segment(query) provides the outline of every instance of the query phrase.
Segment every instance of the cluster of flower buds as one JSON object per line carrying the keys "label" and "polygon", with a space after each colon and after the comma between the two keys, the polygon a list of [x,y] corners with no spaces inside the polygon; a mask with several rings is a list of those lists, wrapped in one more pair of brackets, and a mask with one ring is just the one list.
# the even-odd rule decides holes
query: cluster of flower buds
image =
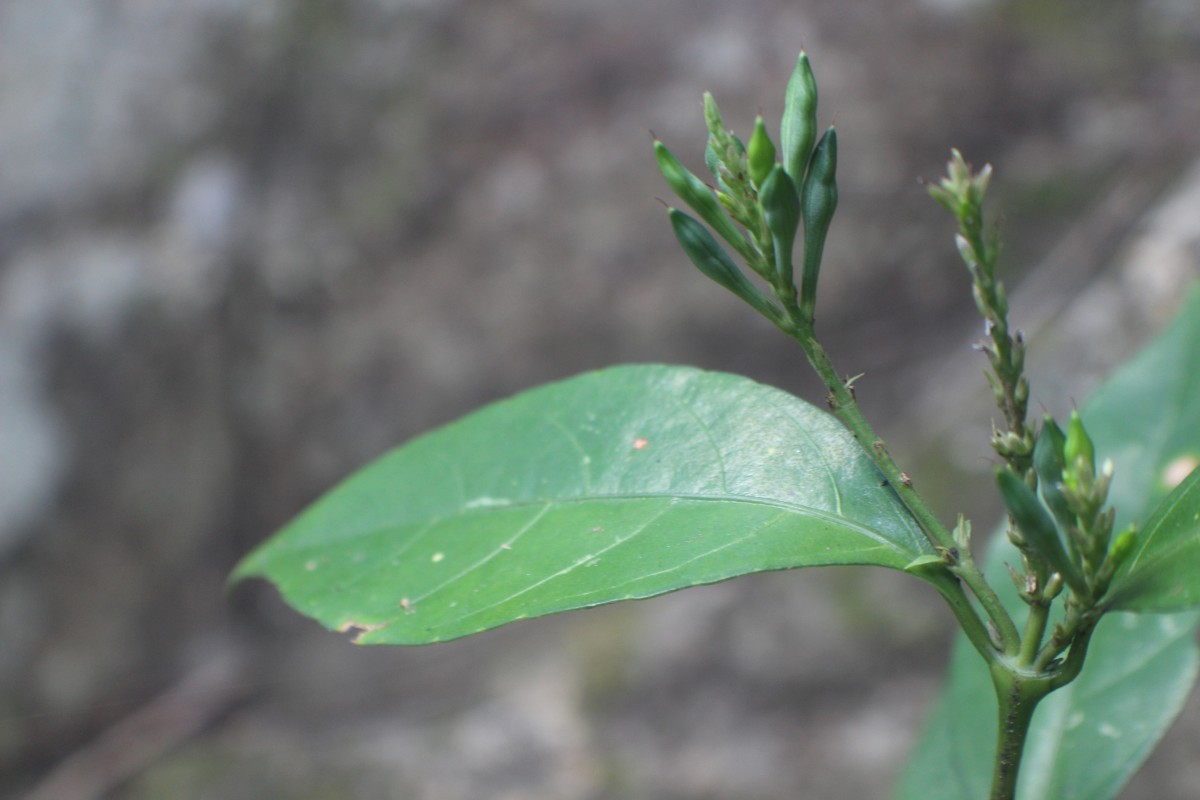
{"label": "cluster of flower buds", "polygon": [[1008,325],[1008,297],[1002,283],[996,279],[996,262],[999,249],[994,236],[984,233],[983,200],[991,178],[990,165],[974,173],[958,150],[952,150],[946,169],[946,177],[929,189],[930,196],[958,219],[960,232],[954,237],[961,257],[971,275],[971,290],[984,322],[984,341],[978,345],[987,357],[992,370],[984,374],[1007,424],[1006,428],[992,428],[991,445],[1017,475],[1025,475],[1032,465],[1034,441],[1033,430],[1025,421],[1030,401],[1030,384],[1025,377],[1025,340],[1020,331],[1010,332]]}
{"label": "cluster of flower buds", "polygon": [[1065,432],[1053,419],[1047,417],[1038,436],[1033,455],[1033,469],[1023,478],[1006,468],[997,473],[1000,490],[1017,529],[1009,534],[1016,545],[1051,572],[1033,580],[1058,581],[1070,587],[1076,603],[1086,607],[1093,607],[1104,595],[1117,569],[1134,548],[1136,533],[1132,527],[1113,537],[1114,510],[1106,507],[1113,470],[1112,462],[1107,460],[1097,469],[1093,443],[1078,413],[1072,412]]}
{"label": "cluster of flower buds", "polygon": [[991,369],[986,375],[998,406],[1004,415],[1008,428],[993,430],[992,444],[997,453],[1020,475],[1029,469],[1035,444],[1033,431],[1026,423],[1029,395],[1029,384],[1023,373],[1025,358],[1025,343],[1020,332],[1011,333],[1007,321],[1008,304],[1004,286],[994,277],[999,248],[994,235],[985,232],[983,202],[991,175],[990,164],[975,172],[955,149],[947,166],[947,175],[936,185],[928,187],[930,195],[955,216],[959,224],[956,242],[959,253],[971,276],[973,297],[985,323],[985,338],[978,347],[987,355]]}
{"label": "cluster of flower buds", "polygon": [[[778,325],[812,325],[817,282],[825,241],[837,203],[836,171],[837,153],[836,133],[832,127],[816,142],[817,87],[806,54],[801,53],[786,93],[779,148],[772,141],[761,116],[757,118],[751,139],[745,144],[725,126],[713,96],[704,94],[705,118],[709,133],[705,161],[714,177],[716,187],[710,187],[686,169],[661,141],[655,140],[656,159],[665,180],[678,197],[707,224],[708,228],[682,211],[667,206],[674,231],[686,254],[703,273],[728,289]],[[769,286],[775,299],[771,300],[741,272],[716,238],[721,238]],[[801,289],[794,284],[793,251],[802,226],[803,251]]]}
{"label": "cluster of flower buds", "polygon": [[929,194],[958,220],[977,218],[981,213],[983,201],[992,173],[991,165],[986,165],[975,173],[957,149],[951,149],[951,158],[947,165],[947,175],[939,181],[938,185],[928,187]]}

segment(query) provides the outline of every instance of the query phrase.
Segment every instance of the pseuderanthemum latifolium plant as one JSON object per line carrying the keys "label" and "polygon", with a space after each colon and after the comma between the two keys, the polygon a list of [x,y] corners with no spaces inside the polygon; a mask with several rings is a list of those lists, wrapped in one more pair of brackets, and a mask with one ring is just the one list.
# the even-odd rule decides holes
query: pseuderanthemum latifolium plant
{"label": "pseuderanthemum latifolium plant", "polygon": [[934,514],[859,410],[850,381],[841,377],[816,336],[815,312],[823,249],[837,205],[837,131],[817,129],[817,84],[803,52],[787,88],[778,144],[759,117],[745,144],[726,128],[713,97],[704,97],[710,184],[689,172],[660,140],[653,143],[659,170],[689,212],[669,206],[666,216],[685,254],[698,269],[795,339],[829,391],[823,408],[738,376],[662,365],[621,366],[592,372],[503,400],[397,448],[348,478],[242,561],[232,577],[265,577],[299,611],[363,644],[426,644],[466,636],[520,619],[654,595],[760,571],[829,565],[874,565],[900,570],[928,583],[943,597],[961,629],[946,687],[895,793],[897,800],[1114,798],[1179,712],[1195,681],[1200,660],[1194,639],[1200,596],[1200,290],[1193,289],[1178,320],[1067,420],[1029,419],[1024,340],[1009,327],[1006,294],[996,275],[998,247],[982,214],[991,168],[974,171],[956,151],[932,195],[957,221],[956,243],[987,331],[983,344],[998,415],[991,441],[999,462],[995,480],[1008,511],[999,545],[977,563],[967,519],[947,526]]}

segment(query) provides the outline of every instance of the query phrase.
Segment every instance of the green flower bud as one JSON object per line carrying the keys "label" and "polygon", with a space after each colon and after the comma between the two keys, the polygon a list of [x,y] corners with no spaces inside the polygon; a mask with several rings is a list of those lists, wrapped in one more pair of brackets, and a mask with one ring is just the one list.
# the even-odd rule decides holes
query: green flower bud
{"label": "green flower bud", "polygon": [[654,145],[657,162],[661,173],[671,189],[745,259],[749,262],[757,257],[752,245],[738,229],[726,214],[711,189],[692,173],[686,169],[661,141],[656,140]]}
{"label": "green flower bud", "polygon": [[1047,416],[1039,433],[1033,455],[1034,469],[1037,474],[1040,493],[1059,523],[1065,526],[1074,523],[1074,516],[1061,489],[1065,464],[1064,449],[1066,436],[1058,425],[1051,417]]}
{"label": "green flower bud", "polygon": [[1066,463],[1066,468],[1073,472],[1076,468],[1076,462],[1082,457],[1090,472],[1094,474],[1095,466],[1094,446],[1077,411],[1072,411],[1064,444],[1064,456]]}
{"label": "green flower bud", "polygon": [[796,189],[791,179],[780,166],[774,164],[760,191],[759,197],[767,227],[771,234],[778,280],[775,285],[786,291],[793,286],[793,269],[792,254],[801,214],[800,204]]}
{"label": "green flower bud", "polygon": [[837,151],[836,130],[831,126],[822,137],[814,150],[808,174],[804,181],[801,196],[801,206],[804,225],[804,246],[801,297],[801,312],[810,321],[814,313],[817,284],[826,236],[837,206],[838,194],[836,183]]}
{"label": "green flower bud", "polygon": [[711,136],[718,141],[722,140],[727,134],[717,105],[715,99],[711,93],[705,92],[703,96],[704,109],[704,113],[706,124]]}
{"label": "green flower bud", "polygon": [[952,149],[951,158],[947,164],[947,176],[941,179],[938,186],[929,186],[929,193],[937,202],[957,217],[961,218],[965,215],[977,211],[982,202],[990,180],[992,170],[990,165],[985,165],[979,172],[974,172],[957,149]]}
{"label": "green flower bud", "polygon": [[775,165],[776,149],[768,134],[762,116],[757,116],[754,131],[747,145],[748,167],[750,177],[753,185],[757,188],[761,188]]}
{"label": "green flower bud", "polygon": [[1133,552],[1137,545],[1137,531],[1135,525],[1131,525],[1116,536],[1113,540],[1106,558],[1111,565],[1111,569],[1114,573],[1128,558]]}
{"label": "green flower bud", "polygon": [[709,278],[735,294],[769,319],[774,320],[778,319],[777,309],[765,295],[745,277],[726,252],[705,227],[688,215],[674,208],[669,208],[668,213],[676,237],[684,251],[696,267]]}
{"label": "green flower bud", "polygon": [[798,187],[803,184],[817,130],[816,113],[818,95],[816,83],[806,54],[802,51],[798,57],[797,64],[786,88],[784,109],[781,126],[781,143],[784,170]]}
{"label": "green flower bud", "polygon": [[1023,535],[1024,541],[1031,551],[1040,557],[1053,572],[1059,573],[1071,588],[1079,595],[1087,595],[1086,583],[1073,562],[1068,558],[1054,521],[1041,504],[1032,490],[1020,477],[1005,468],[997,471],[997,479],[1000,491],[1010,514]]}
{"label": "green flower bud", "polygon": [[705,153],[705,161],[706,165],[710,171],[718,181],[719,185],[723,185],[724,181],[722,174],[722,163],[712,138],[710,137],[706,144]]}

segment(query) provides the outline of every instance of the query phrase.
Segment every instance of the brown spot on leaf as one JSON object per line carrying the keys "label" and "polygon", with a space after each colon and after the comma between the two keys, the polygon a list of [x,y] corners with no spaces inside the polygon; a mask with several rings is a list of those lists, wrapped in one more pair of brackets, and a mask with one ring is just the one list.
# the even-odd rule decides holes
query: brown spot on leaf
{"label": "brown spot on leaf", "polygon": [[361,644],[364,636],[369,632],[381,629],[386,626],[382,623],[374,624],[348,620],[337,626],[337,631],[341,633],[348,633],[353,635],[352,641],[356,644]]}

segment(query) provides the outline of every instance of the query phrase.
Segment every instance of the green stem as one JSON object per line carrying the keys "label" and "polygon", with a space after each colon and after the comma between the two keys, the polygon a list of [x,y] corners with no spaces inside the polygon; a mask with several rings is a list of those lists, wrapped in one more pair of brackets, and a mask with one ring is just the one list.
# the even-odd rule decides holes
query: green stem
{"label": "green stem", "polygon": [[978,567],[969,548],[962,548],[959,552],[959,564],[953,568],[954,573],[968,585],[984,609],[999,635],[1001,648],[1005,654],[1010,656],[1018,652],[1021,642],[1021,638],[1012,619],[1003,604]]}
{"label": "green stem", "polygon": [[[1038,704],[1044,697],[1070,683],[1080,674],[1096,622],[1089,618],[1084,620],[1073,639],[1065,662],[1060,669],[1051,673],[1044,672],[1044,666],[1039,665],[1034,672],[1001,660],[994,660],[991,665],[993,681],[999,705],[998,736],[990,800],[1014,800],[1017,786],[1018,773],[1034,712]],[[1044,614],[1042,619],[1033,622],[1027,629],[1027,636],[1045,625]],[[1022,649],[1022,663],[1027,648],[1036,653],[1036,648],[1030,648],[1028,638]],[[1031,607],[1031,620],[1039,608],[1044,606],[1036,605]]]}
{"label": "green stem", "polygon": [[998,737],[994,765],[993,780],[989,800],[1015,800],[1019,769],[1032,718],[1038,704],[1052,689],[1046,678],[1036,678],[1012,671],[1007,664],[995,663],[992,672],[999,706]]}
{"label": "green stem", "polygon": [[812,366],[830,391],[829,403],[833,412],[849,430],[888,481],[932,545],[941,552],[958,552],[958,564],[950,570],[967,585],[983,607],[999,635],[1003,651],[1008,654],[1017,653],[1021,639],[1013,621],[975,563],[969,551],[960,553],[956,541],[913,487],[911,479],[898,466],[862,413],[852,392],[840,377],[827,353],[814,336],[810,326],[794,321],[781,328],[801,344]]}
{"label": "green stem", "polygon": [[1018,664],[1023,668],[1032,668],[1037,661],[1048,620],[1050,608],[1050,602],[1043,600],[1037,599],[1029,605],[1029,613],[1018,659]]}
{"label": "green stem", "polygon": [[1071,639],[1070,649],[1062,667],[1052,679],[1052,688],[1057,689],[1070,683],[1077,677],[1083,668],[1091,638],[1097,623],[1093,618],[1084,622]]}
{"label": "green stem", "polygon": [[951,610],[967,638],[979,654],[990,664],[997,660],[998,656],[990,635],[963,588],[961,582],[948,569],[940,568],[935,572],[931,571],[923,575],[939,592]]}

